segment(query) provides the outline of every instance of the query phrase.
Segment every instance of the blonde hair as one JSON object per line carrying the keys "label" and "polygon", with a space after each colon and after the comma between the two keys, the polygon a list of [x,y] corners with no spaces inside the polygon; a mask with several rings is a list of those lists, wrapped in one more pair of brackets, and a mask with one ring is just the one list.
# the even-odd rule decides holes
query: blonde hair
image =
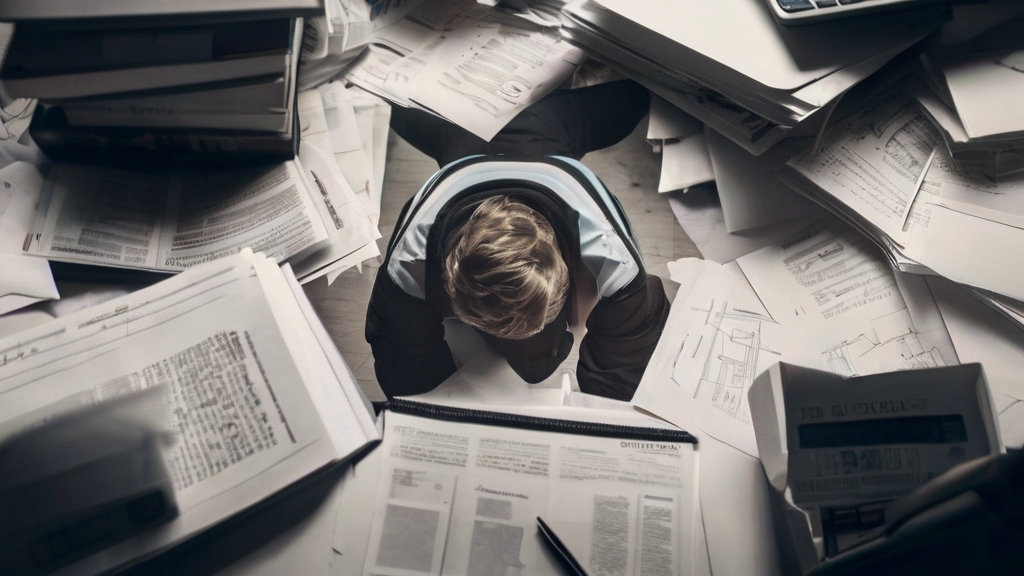
{"label": "blonde hair", "polygon": [[569,289],[569,274],[550,223],[534,210],[502,194],[485,200],[477,207],[466,224],[454,234],[449,244],[450,248],[444,260],[443,281],[456,317],[466,324],[497,337],[520,340],[537,334],[560,313]]}

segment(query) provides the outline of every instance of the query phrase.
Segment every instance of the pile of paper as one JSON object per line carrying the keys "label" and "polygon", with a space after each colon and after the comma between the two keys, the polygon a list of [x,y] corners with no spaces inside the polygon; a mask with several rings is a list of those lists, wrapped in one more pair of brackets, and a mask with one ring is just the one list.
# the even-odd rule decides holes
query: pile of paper
{"label": "pile of paper", "polygon": [[344,74],[345,80],[398,105],[422,109],[446,119],[485,140],[489,140],[520,112],[569,78],[582,59],[582,52],[564,41],[555,27],[542,25],[479,4],[474,0],[462,0],[455,2],[427,2],[414,9],[407,18],[373,33],[368,47]]}
{"label": "pile of paper", "polygon": [[5,312],[57,295],[45,261],[32,256],[68,262],[172,272],[237,252],[246,246],[282,261],[291,261],[302,283],[325,275],[331,280],[346,269],[379,255],[375,240],[380,237],[377,227],[390,108],[374,96],[333,83],[299,95],[303,143],[298,160],[276,165],[211,172],[146,172],[82,165],[53,165],[44,178],[38,167],[20,162],[3,169],[7,183],[2,191],[4,217],[0,224],[2,258],[12,259],[10,270],[23,270],[22,274],[6,275],[0,289]]}
{"label": "pile of paper", "polygon": [[1020,38],[1024,30],[1024,17],[1020,16],[1003,22],[967,41],[950,46],[941,45],[921,56],[930,89],[921,90],[917,97],[932,120],[941,129],[948,152],[970,176],[997,179],[1024,170],[1024,106],[1019,95],[1024,86],[1024,52],[1020,48]]}
{"label": "pile of paper", "polygon": [[577,0],[564,7],[569,20],[564,26],[571,40],[627,73],[661,96],[755,154],[761,154],[813,114],[942,24],[941,15],[925,12],[910,18],[886,17],[830,23],[797,28],[778,26],[764,3],[741,0],[662,2],[655,0]]}
{"label": "pile of paper", "polygon": [[830,129],[816,154],[812,151],[789,162],[780,172],[785,181],[848,221],[881,246],[894,266],[903,271],[939,275],[981,290],[982,297],[1002,299],[1004,307],[1014,308],[1014,301],[1024,300],[1024,277],[1014,266],[1007,266],[1006,256],[1024,250],[1024,195],[1024,177],[1009,177],[998,182],[966,176],[948,156],[935,127],[905,90],[897,90],[874,100],[858,113]]}
{"label": "pile of paper", "polygon": [[923,277],[894,273],[872,242],[833,219],[825,219],[781,243],[758,250],[724,266],[705,261],[683,260],[669,268],[680,285],[667,326],[632,403],[681,426],[696,426],[708,434],[756,457],[757,453],[747,402],[747,391],[755,376],[774,362],[784,361],[846,375],[865,374],[958,363],[958,357]]}
{"label": "pile of paper", "polygon": [[[316,472],[341,461],[380,438],[370,406],[289,269],[246,249],[242,253],[197,267],[145,289],[78,312],[0,341],[4,354],[0,369],[0,438],[89,406],[160,386],[167,390],[166,412],[161,415],[175,435],[163,452],[180,514],[167,524],[83,557],[67,558],[63,574],[92,574],[114,570],[171,547],[260,502]],[[27,573],[21,567],[9,573]]]}

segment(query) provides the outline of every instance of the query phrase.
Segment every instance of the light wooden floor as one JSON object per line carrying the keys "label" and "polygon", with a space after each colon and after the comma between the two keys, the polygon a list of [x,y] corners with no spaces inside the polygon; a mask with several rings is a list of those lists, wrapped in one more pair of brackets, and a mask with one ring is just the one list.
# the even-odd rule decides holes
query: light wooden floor
{"label": "light wooden floor", "polygon": [[[654,154],[644,138],[647,128],[645,119],[632,135],[615,146],[587,155],[583,160],[619,198],[638,237],[649,273],[663,277],[670,300],[674,296],[678,285],[668,280],[666,263],[684,257],[699,257],[699,252],[677,223],[670,209],[667,195],[657,193],[661,157]],[[329,287],[324,279],[305,285],[306,293],[364,391],[371,400],[383,400],[384,396],[376,381],[370,349],[363,336],[365,316],[373,281],[381,259],[364,263],[361,275],[356,269],[347,271]],[[403,205],[438,168],[433,160],[418,152],[392,132],[390,136],[382,199],[379,247],[383,250],[393,231],[394,224]]]}

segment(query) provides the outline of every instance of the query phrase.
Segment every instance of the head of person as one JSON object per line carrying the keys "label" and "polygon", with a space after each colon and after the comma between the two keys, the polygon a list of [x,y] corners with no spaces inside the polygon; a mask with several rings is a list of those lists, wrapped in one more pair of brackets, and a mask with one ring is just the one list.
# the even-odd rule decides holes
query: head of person
{"label": "head of person", "polygon": [[570,285],[568,268],[560,252],[558,242],[551,224],[535,210],[504,195],[488,198],[476,208],[466,223],[452,235],[444,261],[442,278],[455,315],[462,322],[495,337],[521,341],[537,334],[560,314],[567,297]]}

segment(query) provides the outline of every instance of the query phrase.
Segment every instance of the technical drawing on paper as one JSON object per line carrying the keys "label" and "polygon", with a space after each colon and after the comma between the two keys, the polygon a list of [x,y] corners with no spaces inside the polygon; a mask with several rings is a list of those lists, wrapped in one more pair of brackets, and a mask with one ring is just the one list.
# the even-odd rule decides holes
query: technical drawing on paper
{"label": "technical drawing on paper", "polygon": [[922,368],[944,366],[945,362],[937,348],[926,349],[922,344],[905,308],[870,321],[874,334],[860,334],[853,338],[844,340],[839,344],[823,351],[822,354],[830,370],[841,376],[853,376],[884,371],[906,370]]}
{"label": "technical drawing on paper", "polygon": [[[750,418],[745,396],[756,374],[766,365],[779,359],[781,353],[765,346],[762,336],[762,323],[776,323],[768,316],[754,312],[731,308],[726,300],[718,304],[713,300],[706,310],[706,315],[695,345],[688,348],[687,342],[693,334],[689,334],[680,348],[673,369],[672,379],[679,386],[688,388],[686,375],[691,375],[696,367],[692,364],[703,358],[699,379],[693,391],[694,400],[701,400],[730,417],[749,424]],[[774,355],[770,360],[763,357],[763,353]]]}

